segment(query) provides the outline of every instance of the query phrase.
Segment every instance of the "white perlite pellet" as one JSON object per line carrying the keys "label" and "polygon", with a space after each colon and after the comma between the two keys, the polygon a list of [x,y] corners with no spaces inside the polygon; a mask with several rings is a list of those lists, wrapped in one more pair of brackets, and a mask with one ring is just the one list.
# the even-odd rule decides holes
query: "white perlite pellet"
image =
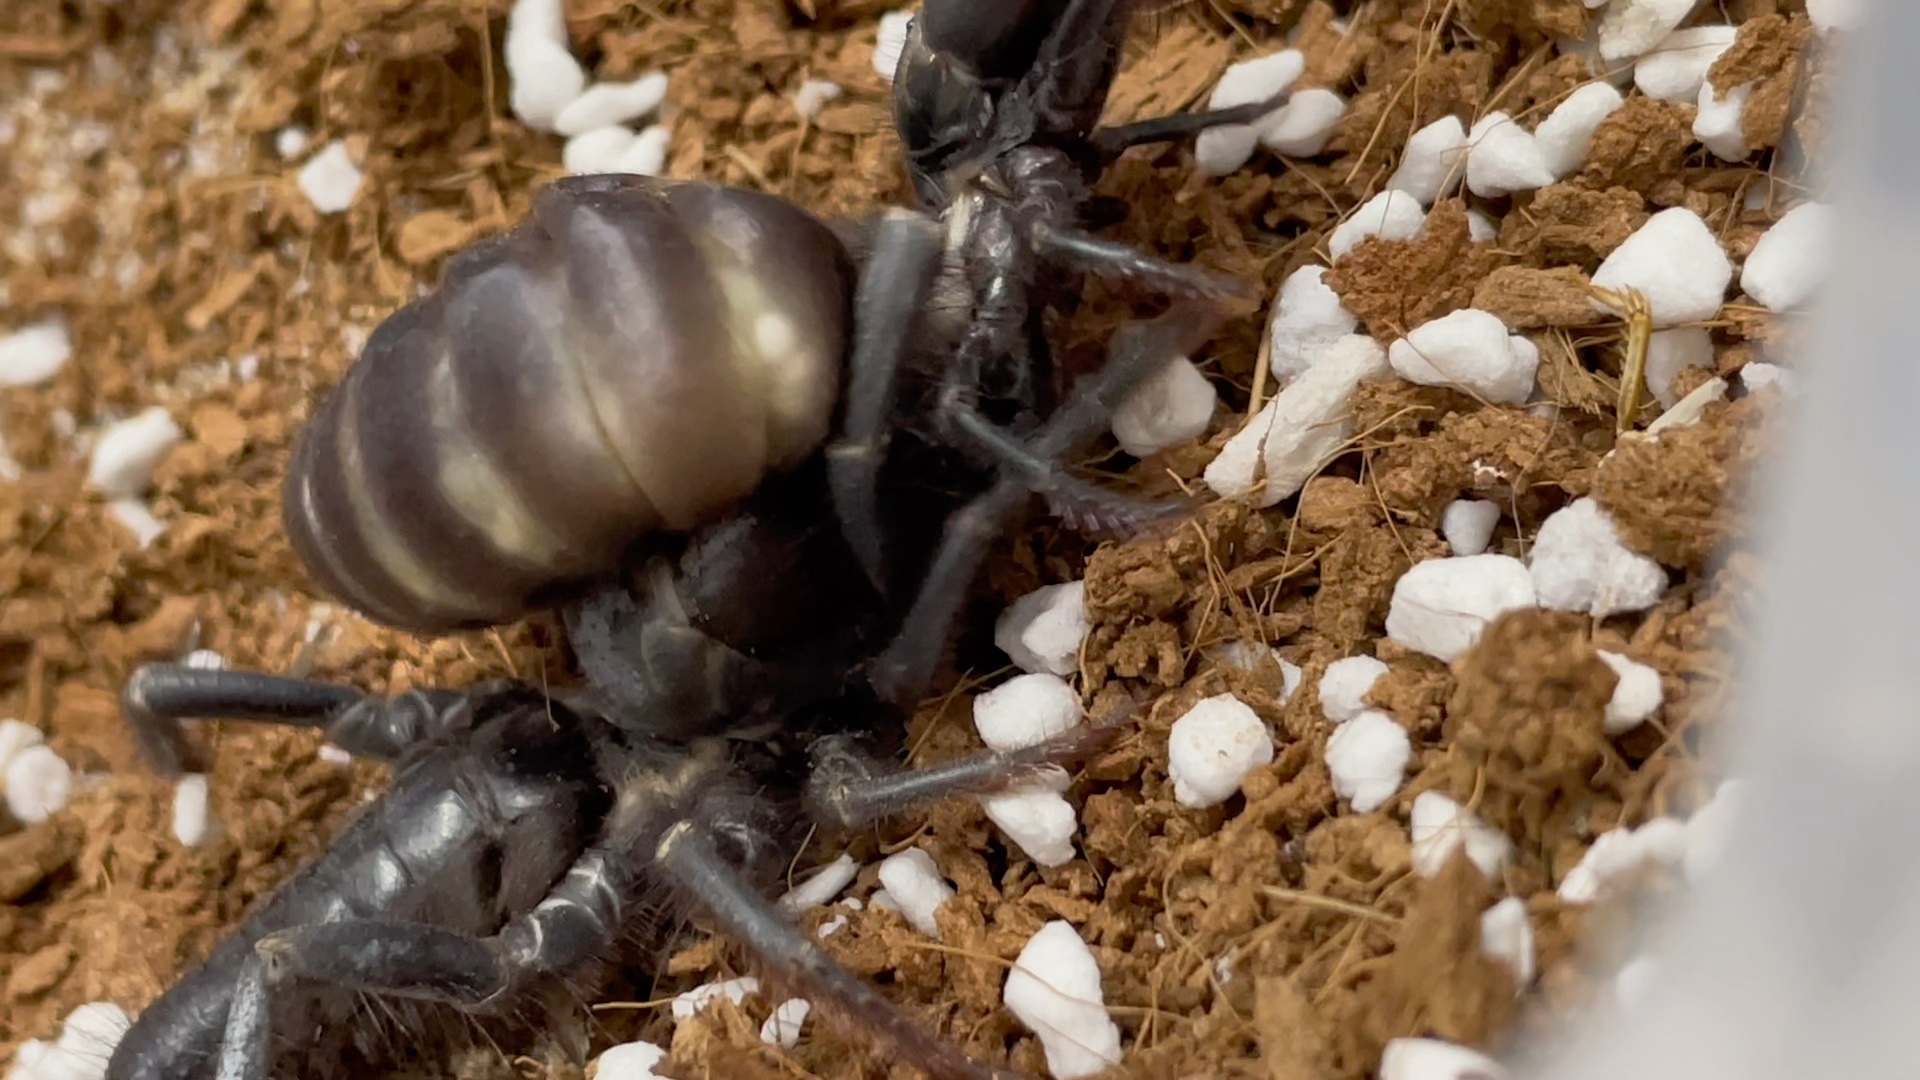
{"label": "white perlite pellet", "polygon": [[109,501],[108,508],[114,519],[132,533],[138,547],[145,549],[166,530],[166,523],[160,520],[146,503],[138,498],[117,498]]}
{"label": "white perlite pellet", "polygon": [[1456,499],[1444,508],[1441,517],[1441,530],[1454,556],[1478,555],[1485,552],[1504,513],[1498,504],[1488,500]]}
{"label": "white perlite pellet", "polygon": [[1339,726],[1327,742],[1325,754],[1335,794],[1349,800],[1355,813],[1369,813],[1385,804],[1400,789],[1411,754],[1411,741],[1405,729],[1384,712],[1370,710]]}
{"label": "white perlite pellet", "polygon": [[283,160],[291,160],[299,156],[310,144],[311,132],[303,126],[295,124],[284,127],[277,131],[274,137],[274,146],[276,154]]}
{"label": "white perlite pellet", "polygon": [[1147,380],[1111,411],[1111,430],[1124,452],[1143,459],[1170,447],[1183,445],[1206,433],[1219,400],[1216,388],[1190,359],[1179,356]]}
{"label": "white perlite pellet", "polygon": [[609,125],[587,130],[568,138],[562,148],[562,165],[572,175],[589,175],[615,172],[618,161],[633,146],[638,134],[625,126]]}
{"label": "white perlite pellet", "polygon": [[2,774],[11,761],[27,748],[44,744],[44,736],[37,728],[16,719],[9,718],[0,721],[0,774]]}
{"label": "white perlite pellet", "polygon": [[996,620],[994,642],[1022,671],[1067,676],[1077,671],[1079,649],[1090,628],[1085,607],[1085,588],[1083,580],[1041,587],[1013,602]]}
{"label": "white perlite pellet", "polygon": [[1735,40],[1738,29],[1727,25],[1713,25],[1676,30],[1634,64],[1634,84],[1643,94],[1660,100],[1683,104],[1696,103],[1702,86],[1711,67]]}
{"label": "white perlite pellet", "polygon": [[1612,521],[1591,497],[1582,497],[1548,517],[1540,527],[1530,553],[1529,569],[1540,606],[1551,609],[1584,612],[1602,618],[1613,614],[1642,611],[1653,606],[1668,587],[1667,573],[1657,562],[1624,546]]}
{"label": "white perlite pellet", "polygon": [[[1225,497],[1250,496],[1257,507],[1269,507],[1296,493],[1354,434],[1350,403],[1361,381],[1382,378],[1389,370],[1384,349],[1366,335],[1347,335],[1326,350],[1315,364],[1281,390],[1248,425],[1229,440],[1203,473],[1206,484],[1216,493]],[[1264,469],[1261,488],[1255,492],[1256,470]]]}
{"label": "white perlite pellet", "polygon": [[1656,436],[1663,431],[1696,423],[1702,418],[1705,408],[1713,402],[1726,400],[1729,386],[1726,379],[1716,376],[1709,379],[1676,402],[1673,407],[1664,412],[1644,429],[1643,436]]}
{"label": "white perlite pellet", "polygon": [[1363,655],[1343,658],[1332,662],[1325,671],[1317,688],[1324,715],[1333,723],[1345,723],[1368,709],[1365,698],[1379,678],[1388,673],[1388,665],[1374,657]]}
{"label": "white perlite pellet", "polygon": [[597,1058],[596,1080],[664,1080],[653,1070],[667,1058],[667,1051],[655,1044],[641,1040],[611,1046]]}
{"label": "white perlite pellet", "polygon": [[646,176],[659,176],[665,172],[671,133],[665,125],[655,124],[642,129],[615,162],[614,172]]}
{"label": "white perlite pellet", "polygon": [[1598,649],[1600,657],[1616,672],[1617,683],[1605,711],[1604,730],[1610,735],[1623,733],[1644,723],[1663,704],[1664,692],[1659,673],[1651,667],[1620,654]]}
{"label": "white perlite pellet", "polygon": [[1517,897],[1508,897],[1491,906],[1481,916],[1481,942],[1483,955],[1503,963],[1513,972],[1516,985],[1522,992],[1530,984],[1536,971],[1536,954],[1534,938],[1525,902]]}
{"label": "white perlite pellet", "polygon": [[558,111],[554,121],[554,132],[562,136],[570,137],[601,127],[624,124],[652,113],[665,101],[669,86],[668,75],[655,71],[626,82],[603,82],[594,84]]}
{"label": "white perlite pellet", "polygon": [[1740,286],[1750,296],[1776,313],[1800,306],[1813,296],[1830,271],[1834,226],[1832,207],[1809,201],[1793,208],[1773,224],[1755,245],[1741,269]]}
{"label": "white perlite pellet", "polygon": [[1597,837],[1576,866],[1568,872],[1556,891],[1568,903],[1589,904],[1597,900],[1607,882],[1634,871],[1649,860],[1671,866],[1680,864],[1685,859],[1688,832],[1685,823],[1673,818],[1657,818],[1636,828],[1616,828]]}
{"label": "white perlite pellet", "polygon": [[[1077,727],[1084,715],[1077,695],[1063,679],[1049,673],[1021,675],[997,688],[974,697],[974,725],[989,749],[1005,752],[1035,745]],[[1076,809],[1061,796],[1071,781],[1063,769],[1051,768],[1032,780],[979,800],[985,812],[1001,831],[1040,866],[1052,867],[1063,865],[1075,856],[1072,839],[1078,825]]]}
{"label": "white perlite pellet", "polygon": [[1389,187],[1411,194],[1422,207],[1429,207],[1441,197],[1451,194],[1466,177],[1465,159],[1469,146],[1467,127],[1458,116],[1448,115],[1430,123],[1409,137],[1400,162],[1389,182]]}
{"label": "white perlite pellet", "polygon": [[[1732,277],[1732,265],[1716,237],[1696,212],[1677,206],[1654,215],[1604,259],[1591,281],[1595,285],[1610,290],[1638,289],[1646,296],[1656,328],[1708,320],[1717,315]],[[1596,310],[1610,310],[1596,301]]]}
{"label": "white perlite pellet", "polygon": [[1757,393],[1769,387],[1773,387],[1783,392],[1791,392],[1796,384],[1793,373],[1775,364],[1756,361],[1744,365],[1737,374],[1742,386],[1750,393]]}
{"label": "white perlite pellet", "polygon": [[1383,1051],[1380,1069],[1380,1080],[1504,1080],[1506,1072],[1496,1061],[1477,1051],[1455,1044],[1432,1038],[1396,1038],[1389,1041]]}
{"label": "white perlite pellet", "polygon": [[1534,133],[1526,131],[1505,112],[1497,111],[1486,114],[1468,132],[1467,186],[1474,195],[1486,198],[1497,198],[1517,192],[1534,190],[1552,183],[1555,177]]}
{"label": "white perlite pellet", "polygon": [[9,812],[22,823],[33,824],[43,822],[66,806],[71,796],[73,781],[72,771],[68,763],[44,743],[21,748],[7,763],[4,774],[4,799]]}
{"label": "white perlite pellet", "polygon": [[1535,129],[1534,136],[1538,151],[1550,175],[1557,180],[1578,171],[1585,162],[1594,134],[1603,122],[1624,104],[1624,98],[1616,88],[1606,82],[1593,82],[1581,86],[1559,103]]}
{"label": "white perlite pellet", "polygon": [[1096,1074],[1121,1061],[1120,1032],[1105,1007],[1100,970],[1092,953],[1072,925],[1059,919],[1048,923],[1026,943],[1006,981],[1002,999],[1011,1013],[1039,1038],[1046,1055],[1048,1071],[1058,1080],[1074,1080]]}
{"label": "white perlite pellet", "polygon": [[[1267,100],[1282,92],[1303,73],[1305,65],[1305,55],[1294,49],[1284,49],[1276,53],[1235,63],[1224,72],[1209,98],[1209,111],[1254,104]],[[1195,138],[1195,164],[1203,175],[1220,176],[1237,171],[1253,156],[1263,129],[1274,119],[1276,113],[1270,113],[1253,124],[1216,126],[1203,131]]]}
{"label": "white perlite pellet", "polygon": [[791,998],[778,1005],[760,1029],[760,1038],[764,1043],[790,1049],[797,1045],[806,1020],[812,1008],[811,1002],[803,998]]}
{"label": "white perlite pellet", "polygon": [[1061,795],[1069,779],[1063,770],[1054,769],[1049,775],[1058,777],[1059,783],[1052,786],[1047,780],[1037,780],[1001,793],[981,797],[980,802],[985,814],[1007,838],[1038,865],[1050,868],[1063,866],[1076,856],[1073,838],[1078,826],[1077,810]]}
{"label": "white perlite pellet", "polygon": [[1680,327],[1671,329],[1655,331],[1649,338],[1644,380],[1664,409],[1670,409],[1680,400],[1674,389],[1677,376],[1687,367],[1713,368],[1714,364],[1714,348],[1709,331],[1699,327]]}
{"label": "white perlite pellet", "polygon": [[1347,109],[1347,102],[1338,94],[1327,89],[1311,88],[1293,93],[1281,108],[1269,117],[1259,133],[1260,144],[1275,153],[1292,157],[1312,157],[1322,153]]}
{"label": "white perlite pellet", "polygon": [[820,79],[806,79],[796,90],[793,99],[796,112],[809,122],[817,120],[826,104],[842,97],[845,91],[838,83]]}
{"label": "white perlite pellet", "polygon": [[1410,813],[1411,865],[1422,878],[1435,878],[1463,845],[1470,860],[1488,878],[1498,880],[1503,866],[1512,849],[1510,840],[1449,797],[1437,791],[1426,791],[1416,797]]}
{"label": "white perlite pellet", "polygon": [[750,976],[704,984],[693,988],[675,997],[671,1004],[671,1011],[676,1021],[685,1021],[697,1015],[723,996],[736,1005],[740,1004],[748,995],[759,992],[761,987],[758,979]]}
{"label": "white perlite pellet", "polygon": [[1336,262],[1369,236],[1377,236],[1383,240],[1407,240],[1420,235],[1426,220],[1426,211],[1419,201],[1407,192],[1390,188],[1380,192],[1358,207],[1332,231],[1328,238],[1329,255]]}
{"label": "white perlite pellet", "polygon": [[199,846],[206,838],[209,831],[209,793],[207,776],[201,774],[188,774],[180,779],[175,788],[172,810],[172,830],[177,840],[185,846]]}
{"label": "white perlite pellet", "polygon": [[843,852],[831,862],[821,867],[812,875],[786,892],[780,899],[781,906],[790,911],[801,911],[829,903],[857,877],[861,865],[850,855]]}
{"label": "white perlite pellet", "polygon": [[517,0],[509,14],[503,50],[510,88],[509,105],[514,114],[527,126],[538,131],[554,131],[560,112],[583,94],[587,84],[586,72],[571,53],[562,0]]}
{"label": "white perlite pellet", "polygon": [[906,42],[914,12],[909,8],[882,13],[878,25],[875,49],[872,60],[874,70],[891,83]]}
{"label": "white perlite pellet", "polygon": [[1245,776],[1255,768],[1270,763],[1275,755],[1272,736],[1257,714],[1229,692],[1201,700],[1173,723],[1168,737],[1169,778],[1174,782],[1176,801],[1190,808],[1204,808],[1217,805],[1238,792]]}
{"label": "white perlite pellet", "polygon": [[1506,611],[1536,606],[1535,582],[1526,565],[1512,557],[1496,553],[1425,560],[1409,569],[1395,584],[1385,627],[1390,638],[1401,645],[1449,663],[1477,643],[1487,624]]}
{"label": "white perlite pellet", "polygon": [[55,317],[29,324],[0,338],[0,386],[18,387],[39,385],[53,378],[71,358],[72,347],[65,319]]}
{"label": "white perlite pellet", "polygon": [[1743,84],[1723,93],[1709,81],[1703,83],[1696,98],[1697,109],[1692,130],[1694,137],[1716,156],[1726,161],[1736,163],[1744,161],[1751,151],[1744,138],[1744,112],[1754,88],[1754,83]]}
{"label": "white perlite pellet", "polygon": [[181,439],[181,430],[164,407],[152,406],[134,416],[112,424],[101,433],[92,450],[87,478],[92,486],[110,498],[136,498],[144,494],[150,484],[153,471],[163,457]]}
{"label": "white perlite pellet", "polygon": [[878,874],[880,883],[903,917],[918,931],[936,940],[941,939],[935,916],[939,908],[955,894],[955,890],[943,879],[931,856],[921,848],[909,848],[888,857],[880,863]]}
{"label": "white perlite pellet", "polygon": [[337,214],[349,208],[364,182],[364,174],[354,162],[344,141],[337,138],[307,161],[297,173],[296,184],[320,214]]}
{"label": "white perlite pellet", "polygon": [[989,748],[1003,751],[1019,749],[1035,745],[1077,727],[1085,715],[1079,696],[1063,678],[1049,673],[1033,673],[1014,677],[996,688],[976,695],[973,700],[973,716],[976,729]]}
{"label": "white perlite pellet", "polygon": [[1278,383],[1283,387],[1317,362],[1334,344],[1356,331],[1358,319],[1343,306],[1338,295],[1324,283],[1325,266],[1309,265],[1298,269],[1284,280],[1270,311],[1267,331],[1270,345],[1270,371]]}
{"label": "white perlite pellet", "polygon": [[1512,333],[1496,315],[1474,308],[1464,308],[1422,324],[1388,348],[1388,359],[1394,371],[1409,381],[1423,385],[1456,387],[1494,403],[1523,404],[1532,396],[1539,362],[1538,348],[1526,337]]}
{"label": "white perlite pellet", "polygon": [[1598,31],[1600,57],[1610,64],[1637,57],[1654,48],[1676,28],[1695,7],[1697,0],[1613,0],[1602,19]]}

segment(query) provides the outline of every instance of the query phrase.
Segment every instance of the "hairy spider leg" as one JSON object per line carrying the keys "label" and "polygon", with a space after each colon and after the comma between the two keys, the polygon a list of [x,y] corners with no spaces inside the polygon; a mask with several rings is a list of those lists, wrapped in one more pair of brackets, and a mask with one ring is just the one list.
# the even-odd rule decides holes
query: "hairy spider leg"
{"label": "hairy spider leg", "polygon": [[1104,163],[1110,163],[1131,147],[1186,139],[1216,127],[1251,124],[1284,105],[1292,93],[1290,88],[1279,91],[1264,101],[1195,112],[1179,113],[1095,129],[1089,140]]}
{"label": "hairy spider leg", "polygon": [[739,777],[714,768],[669,771],[641,764],[620,786],[608,828],[534,909],[509,921],[491,937],[431,925],[366,918],[308,924],[263,937],[243,972],[230,1011],[219,1071],[220,1080],[267,1080],[272,994],[294,979],[314,980],[345,989],[447,1004],[479,1012],[541,978],[560,977],[613,952],[636,907],[657,900],[662,889],[712,917],[722,931],[746,948],[771,977],[940,1080],[1018,1080],[1013,1074],[989,1068],[923,1030],[914,1018],[836,962],[812,938],[788,921],[755,881],[777,878],[785,849],[770,840],[782,827],[776,806],[759,799]]}
{"label": "hairy spider leg", "polygon": [[[1061,462],[1090,444],[1108,424],[1112,407],[1174,359],[1191,354],[1213,335],[1221,316],[1215,304],[1188,300],[1156,318],[1122,327],[1110,340],[1106,365],[1077,384],[1062,405],[1035,434],[1025,440],[1000,440],[987,445],[1007,465],[1001,481],[956,512],[949,520],[928,573],[898,634],[869,666],[869,680],[878,695],[899,708],[912,708],[925,692],[951,626],[989,548],[1030,496],[1035,475],[1060,476]],[[1051,492],[1067,501],[1100,490],[1092,485],[1060,486]]]}
{"label": "hairy spider leg", "polygon": [[878,590],[886,592],[883,545],[877,501],[877,479],[887,449],[889,421],[896,407],[899,373],[917,320],[939,271],[944,248],[939,224],[924,215],[897,209],[879,219],[870,258],[860,272],[855,301],[854,335],[842,436],[826,452],[834,507],[848,542],[865,574]]}
{"label": "hairy spider leg", "polygon": [[172,663],[145,664],[132,674],[122,691],[122,711],[151,767],[165,776],[179,776],[186,768],[189,755],[181,720],[234,720],[323,729],[329,740],[349,753],[391,762],[420,742],[461,730],[472,720],[468,694],[416,689],[387,699],[370,697],[343,685],[242,671],[200,669]]}
{"label": "hairy spider leg", "polygon": [[849,832],[929,804],[956,797],[991,795],[1050,774],[1054,768],[1078,763],[1109,745],[1120,729],[1114,726],[1078,727],[1032,746],[1006,751],[988,750],[929,767],[907,770],[867,749],[860,734],[823,736],[811,746],[812,763],[806,796],[811,818],[825,825]]}

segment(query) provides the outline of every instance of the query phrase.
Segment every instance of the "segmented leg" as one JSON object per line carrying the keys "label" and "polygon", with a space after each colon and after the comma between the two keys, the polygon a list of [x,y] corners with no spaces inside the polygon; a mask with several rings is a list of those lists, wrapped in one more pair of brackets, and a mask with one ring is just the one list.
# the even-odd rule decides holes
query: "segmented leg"
{"label": "segmented leg", "polygon": [[276,988],[295,979],[314,980],[357,992],[445,1003],[470,1010],[484,1010],[541,977],[562,977],[611,952],[634,916],[657,906],[663,890],[710,916],[777,981],[858,1032],[877,1038],[907,1062],[942,1080],[1013,1080],[1013,1076],[979,1064],[927,1032],[873,987],[836,964],[813,939],[786,920],[754,880],[778,869],[781,847],[761,840],[772,823],[759,820],[753,795],[721,783],[696,782],[678,797],[667,795],[659,771],[643,771],[640,781],[622,794],[607,838],[586,853],[535,910],[511,920],[493,937],[480,937],[432,925],[360,919],[304,925],[262,938],[230,1008],[220,1075],[225,1080],[264,1080],[268,1061],[270,1000]]}
{"label": "segmented leg", "polygon": [[1169,262],[1123,244],[1094,237],[1074,228],[1039,222],[1029,228],[1029,240],[1037,254],[1053,263],[1102,277],[1131,280],[1176,296],[1218,299],[1249,297],[1250,284],[1191,266]]}
{"label": "segmented leg", "polygon": [[1025,1080],[1017,1073],[988,1067],[967,1057],[960,1049],[932,1035],[869,984],[836,963],[815,940],[792,924],[720,855],[712,832],[686,820],[669,830],[656,849],[657,866],[684,892],[694,897],[727,935],[747,949],[779,985],[814,1002],[817,1007],[853,1030],[866,1033],[897,1054],[901,1061],[941,1080]]}
{"label": "segmented leg", "polygon": [[855,301],[855,328],[842,437],[827,449],[827,461],[835,508],[850,546],[875,587],[885,590],[884,558],[876,491],[879,469],[886,455],[887,424],[896,403],[899,370],[917,320],[939,268],[943,245],[940,227],[926,216],[897,210],[880,219],[869,261],[862,270]]}
{"label": "segmented leg", "polygon": [[[943,644],[990,545],[1002,534],[1030,496],[1031,477],[1016,474],[1020,467],[1032,468],[1023,460],[1011,463],[1015,472],[952,515],[919,593],[897,636],[869,667],[869,681],[882,698],[900,708],[911,708],[925,692]],[[1108,362],[1099,372],[1083,380],[1034,436],[1018,444],[1024,460],[1058,464],[1089,444],[1108,425],[1112,407],[1176,357],[1189,355],[1211,337],[1221,317],[1211,305],[1189,302],[1152,320],[1120,328],[1109,343]]]}
{"label": "segmented leg", "polygon": [[122,710],[138,744],[155,771],[174,777],[186,770],[189,754],[181,721],[188,719],[245,721],[324,729],[329,740],[351,753],[391,761],[418,742],[462,727],[470,716],[469,694],[440,691],[411,691],[389,699],[370,698],[348,687],[312,680],[288,678],[253,672],[199,669],[171,663],[148,664],[134,671],[122,691]]}
{"label": "segmented leg", "polygon": [[1239,106],[1159,117],[1127,124],[1100,128],[1093,133],[1090,140],[1105,161],[1110,161],[1131,147],[1188,138],[1211,128],[1253,123],[1283,105],[1291,94],[1291,89],[1280,91],[1264,101]]}
{"label": "segmented leg", "polygon": [[859,735],[841,735],[822,738],[813,745],[807,798],[810,813],[817,821],[841,830],[853,830],[908,811],[954,797],[990,795],[1039,777],[1052,767],[1078,763],[1107,745],[1117,731],[1108,727],[1080,727],[1030,747],[1009,751],[987,751],[934,766],[907,771],[864,750]]}

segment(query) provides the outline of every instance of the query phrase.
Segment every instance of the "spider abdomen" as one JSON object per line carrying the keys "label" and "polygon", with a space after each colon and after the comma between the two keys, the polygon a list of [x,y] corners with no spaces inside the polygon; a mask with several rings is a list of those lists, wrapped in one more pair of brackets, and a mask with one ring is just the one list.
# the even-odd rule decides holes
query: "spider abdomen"
{"label": "spider abdomen", "polygon": [[783,201],[738,189],[626,176],[589,176],[559,181],[539,195],[530,220],[453,258],[439,289],[390,316],[304,428],[290,462],[284,506],[290,541],[322,588],[382,622],[423,632],[508,622],[538,605],[542,593],[613,569],[630,545],[655,531],[687,531],[724,514],[772,472],[790,469],[813,454],[832,430],[849,330],[853,269],[847,252],[827,225]]}

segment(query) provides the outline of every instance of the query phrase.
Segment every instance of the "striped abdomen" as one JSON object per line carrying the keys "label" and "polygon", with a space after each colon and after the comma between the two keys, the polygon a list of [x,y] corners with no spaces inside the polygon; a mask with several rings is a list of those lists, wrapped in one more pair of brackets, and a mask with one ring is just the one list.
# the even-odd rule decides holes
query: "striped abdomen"
{"label": "striped abdomen", "polygon": [[833,424],[849,330],[853,270],[845,249],[826,224],[771,196],[711,185],[595,175],[559,181],[538,195],[530,220],[453,258],[440,289],[390,316],[304,428],[292,456],[283,506],[291,542],[322,588],[384,623],[423,632],[487,625],[519,618],[542,592],[613,569],[630,544],[657,530],[685,531],[711,520],[756,489],[768,472],[792,468],[818,450]]}

